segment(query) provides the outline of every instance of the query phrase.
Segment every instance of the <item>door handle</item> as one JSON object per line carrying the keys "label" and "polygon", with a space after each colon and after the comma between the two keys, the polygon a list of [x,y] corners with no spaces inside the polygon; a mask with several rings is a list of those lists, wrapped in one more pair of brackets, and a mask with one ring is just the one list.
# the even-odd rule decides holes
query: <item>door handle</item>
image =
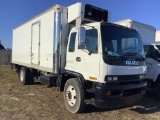
{"label": "door handle", "polygon": [[76,57],[76,61],[80,62],[81,61],[81,57]]}

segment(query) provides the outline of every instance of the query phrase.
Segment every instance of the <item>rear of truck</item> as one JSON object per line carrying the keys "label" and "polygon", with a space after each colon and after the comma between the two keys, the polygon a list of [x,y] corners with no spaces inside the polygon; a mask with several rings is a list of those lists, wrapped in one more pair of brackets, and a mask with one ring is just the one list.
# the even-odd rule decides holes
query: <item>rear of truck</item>
{"label": "rear of truck", "polygon": [[[54,5],[54,6],[24,23],[17,27],[13,29],[12,53],[12,65],[14,65],[17,70],[19,78],[22,84],[33,84],[34,82],[34,78],[40,76],[40,74],[44,73],[50,73],[54,74],[54,78],[56,76],[60,69],[64,69],[65,63],[66,51],[66,47],[65,42],[68,34],[69,28],[68,22],[66,18],[67,18],[67,8],[59,5]],[[46,81],[48,82],[44,82],[49,84],[50,82]],[[43,84],[43,79],[42,82]]]}
{"label": "rear of truck", "polygon": [[[61,51],[61,57],[62,59],[60,61],[62,65],[62,68],[64,68],[66,52],[65,50],[66,48],[65,43],[69,28],[67,21],[67,9],[68,8],[57,5],[56,5],[31,19],[17,27],[13,29],[12,53],[12,63],[18,66],[25,66],[29,68],[34,68],[43,71],[55,73],[57,72],[57,61],[59,61],[59,56],[56,54],[60,54]],[[62,45],[61,50],[58,45],[60,43],[59,38],[60,36],[61,38]],[[63,14],[59,15],[60,11]]]}

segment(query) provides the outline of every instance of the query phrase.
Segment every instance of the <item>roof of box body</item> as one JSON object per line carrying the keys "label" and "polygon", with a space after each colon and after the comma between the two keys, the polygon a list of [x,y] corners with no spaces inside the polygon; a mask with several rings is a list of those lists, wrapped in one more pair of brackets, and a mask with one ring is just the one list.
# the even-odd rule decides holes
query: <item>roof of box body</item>
{"label": "roof of box body", "polygon": [[62,8],[68,8],[63,6],[56,4],[51,7],[45,10],[39,14],[30,19],[23,23],[14,28],[13,29],[13,30],[23,25],[28,22],[29,22],[34,19],[46,13],[51,10],[53,10],[55,6],[58,6]]}

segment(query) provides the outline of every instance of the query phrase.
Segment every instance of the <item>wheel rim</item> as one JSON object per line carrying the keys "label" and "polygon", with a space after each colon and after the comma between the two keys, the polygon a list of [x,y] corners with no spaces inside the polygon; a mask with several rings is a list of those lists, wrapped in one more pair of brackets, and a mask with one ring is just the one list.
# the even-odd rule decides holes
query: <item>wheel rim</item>
{"label": "wheel rim", "polygon": [[67,102],[70,106],[74,106],[76,102],[76,91],[74,87],[70,85],[70,87],[69,85],[66,91],[66,98]]}
{"label": "wheel rim", "polygon": [[22,83],[24,80],[24,71],[22,69],[20,72],[20,79]]}

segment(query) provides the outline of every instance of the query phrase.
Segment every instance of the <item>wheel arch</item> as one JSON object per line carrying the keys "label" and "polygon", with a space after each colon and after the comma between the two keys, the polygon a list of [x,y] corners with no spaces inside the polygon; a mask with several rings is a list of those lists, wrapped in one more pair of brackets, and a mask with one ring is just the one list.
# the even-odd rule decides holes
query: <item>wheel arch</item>
{"label": "wheel arch", "polygon": [[159,78],[160,80],[160,68],[159,68],[157,69],[156,70],[156,71],[153,76],[154,76],[153,79],[154,84]]}
{"label": "wheel arch", "polygon": [[154,87],[158,87],[157,86],[160,81],[160,73],[154,81]]}
{"label": "wheel arch", "polygon": [[84,86],[85,88],[85,83],[86,85],[85,80],[82,74],[72,71],[67,71],[69,70],[65,71],[62,73],[62,77],[60,85],[60,90],[61,92],[64,91],[64,86],[67,80],[71,78],[77,78],[80,82],[83,88]]}

